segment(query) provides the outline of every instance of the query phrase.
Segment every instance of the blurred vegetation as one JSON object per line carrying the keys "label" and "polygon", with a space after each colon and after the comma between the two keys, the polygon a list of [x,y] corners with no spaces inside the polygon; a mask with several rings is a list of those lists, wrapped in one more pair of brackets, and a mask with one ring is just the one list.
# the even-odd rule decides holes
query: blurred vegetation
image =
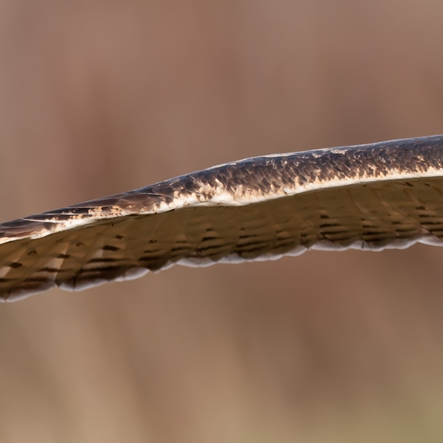
{"label": "blurred vegetation", "polygon": [[[19,303],[0,306],[0,442],[153,442],[180,443],[255,442],[439,442],[443,441],[443,336],[442,249],[417,246],[405,251],[324,253],[314,252],[273,262],[195,269],[178,267],[131,282],[108,285],[77,294],[54,290]],[[443,3],[427,0],[421,2],[328,0],[272,1],[118,1],[4,0],[0,2],[0,197],[3,221],[134,188],[215,164],[250,156],[441,133],[443,125],[443,29],[441,22]]]}

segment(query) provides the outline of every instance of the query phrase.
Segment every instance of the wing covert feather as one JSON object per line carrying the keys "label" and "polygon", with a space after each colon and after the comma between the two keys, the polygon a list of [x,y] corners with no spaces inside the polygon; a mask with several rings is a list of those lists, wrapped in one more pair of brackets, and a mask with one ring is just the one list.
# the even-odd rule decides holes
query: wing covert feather
{"label": "wing covert feather", "polygon": [[443,137],[435,136],[369,145],[256,158],[211,168],[147,187],[6,223],[0,225],[0,299],[10,301],[57,286],[70,290],[77,290],[110,281],[135,278],[147,272],[165,269],[175,263],[192,266],[204,266],[219,262],[234,262],[277,258],[283,255],[297,255],[308,249],[341,250],[351,248],[375,250],[406,247],[418,241],[436,245],[443,244]]}

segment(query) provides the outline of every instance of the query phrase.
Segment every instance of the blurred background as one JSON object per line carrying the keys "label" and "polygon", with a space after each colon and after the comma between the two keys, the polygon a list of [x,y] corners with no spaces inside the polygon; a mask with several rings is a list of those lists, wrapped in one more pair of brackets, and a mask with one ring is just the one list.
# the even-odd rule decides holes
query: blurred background
{"label": "blurred background", "polygon": [[[178,267],[134,281],[103,286],[76,294],[53,290],[18,303],[0,306],[0,442],[158,442],[162,443],[239,442],[443,442],[443,250],[419,245],[408,250],[377,253],[350,252],[314,252],[277,261],[194,269]],[[436,1],[407,2],[396,0],[295,0],[178,1],[106,0],[0,0],[0,202],[3,221],[138,187],[215,164],[251,156],[443,133],[443,3]]]}

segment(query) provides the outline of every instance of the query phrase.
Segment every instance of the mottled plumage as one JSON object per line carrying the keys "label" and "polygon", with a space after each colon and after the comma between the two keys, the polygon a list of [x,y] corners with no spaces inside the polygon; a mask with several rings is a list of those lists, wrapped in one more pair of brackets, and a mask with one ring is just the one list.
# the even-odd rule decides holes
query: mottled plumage
{"label": "mottled plumage", "polygon": [[135,278],[147,272],[164,269],[175,263],[200,266],[223,262],[276,258],[283,255],[297,255],[308,249],[325,249],[340,250],[350,248],[378,250],[385,248],[402,248],[418,242],[441,245],[443,236],[443,136],[432,136],[363,145],[258,157],[230,163],[185,175],[139,189],[0,224],[0,300],[10,301],[57,286],[72,291],[109,281]]}

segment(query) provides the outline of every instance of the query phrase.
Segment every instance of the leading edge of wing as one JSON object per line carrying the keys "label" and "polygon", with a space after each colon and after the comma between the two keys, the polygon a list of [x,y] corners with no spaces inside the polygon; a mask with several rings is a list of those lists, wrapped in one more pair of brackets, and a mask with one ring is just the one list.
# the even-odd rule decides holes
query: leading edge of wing
{"label": "leading edge of wing", "polygon": [[443,176],[443,134],[375,143],[255,157],[216,166],[187,174],[131,191],[89,201],[0,224],[0,244],[26,238],[33,239],[118,217],[166,212],[186,207],[209,206],[240,206],[327,188],[382,181]]}

